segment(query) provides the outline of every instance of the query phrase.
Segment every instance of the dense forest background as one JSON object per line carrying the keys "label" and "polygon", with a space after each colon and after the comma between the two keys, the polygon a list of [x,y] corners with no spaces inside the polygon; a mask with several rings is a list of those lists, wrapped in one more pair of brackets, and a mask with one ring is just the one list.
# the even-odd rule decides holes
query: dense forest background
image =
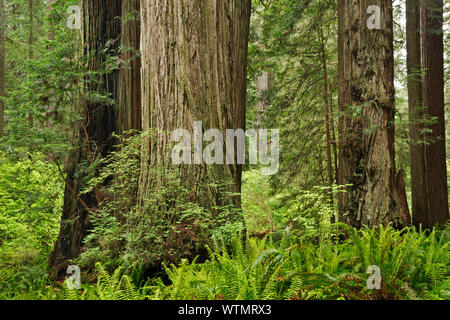
{"label": "dense forest background", "polygon": [[[0,299],[450,299],[448,196],[450,75],[450,4],[439,0],[378,0],[374,1],[316,0],[121,0],[0,0]],[[195,120],[203,122],[203,132],[214,127],[225,135],[226,129],[268,129],[268,152],[274,155],[276,141],[273,129],[279,129],[279,162],[276,174],[263,175],[266,163],[251,164],[249,153],[241,164],[235,152],[230,163],[171,164],[172,132],[181,128],[193,133]],[[375,13],[365,10],[373,4],[380,8],[380,28],[370,29],[367,20]],[[74,266],[81,271],[77,289],[72,286]]]}

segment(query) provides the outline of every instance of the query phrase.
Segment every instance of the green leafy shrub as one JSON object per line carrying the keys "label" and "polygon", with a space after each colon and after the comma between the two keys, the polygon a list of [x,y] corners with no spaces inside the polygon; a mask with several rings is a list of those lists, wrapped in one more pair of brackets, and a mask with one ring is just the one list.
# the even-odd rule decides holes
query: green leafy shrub
{"label": "green leafy shrub", "polygon": [[0,152],[0,261],[6,261],[10,264],[26,264],[36,259],[44,259],[51,249],[58,233],[60,215],[62,204],[63,182],[59,175],[57,167],[52,163],[47,161],[43,155],[38,153],[25,157]]}
{"label": "green leafy shrub", "polygon": [[[282,230],[289,227],[297,233],[317,232],[320,229],[329,227],[331,217],[335,214],[336,210],[334,206],[330,204],[327,187],[315,187],[310,190],[300,190],[297,188],[291,188],[275,194],[271,193],[270,178],[261,175],[257,169],[243,172],[242,205],[247,229],[251,235],[259,235],[271,232]],[[338,191],[338,187],[333,187],[332,192],[335,196]]]}
{"label": "green leafy shrub", "polygon": [[[100,262],[110,270],[120,266],[127,268],[139,262],[147,269],[160,267],[161,262],[170,263],[177,263],[184,258],[192,258],[200,254],[208,255],[205,246],[210,243],[213,235],[229,243],[233,234],[242,230],[241,220],[230,222],[226,220],[231,209],[227,207],[217,209],[214,215],[204,208],[189,200],[189,191],[183,185],[181,175],[176,167],[152,167],[154,177],[159,181],[147,197],[145,207],[138,203],[138,187],[140,172],[142,139],[153,132],[148,132],[140,134],[134,134],[119,138],[118,149],[107,158],[100,161],[100,176],[92,178],[84,192],[90,192],[95,188],[104,195],[104,201],[100,204],[100,208],[91,214],[93,228],[85,239],[86,249],[76,261],[78,265],[93,267],[96,262]],[[235,216],[239,216],[240,212],[236,211]]]}

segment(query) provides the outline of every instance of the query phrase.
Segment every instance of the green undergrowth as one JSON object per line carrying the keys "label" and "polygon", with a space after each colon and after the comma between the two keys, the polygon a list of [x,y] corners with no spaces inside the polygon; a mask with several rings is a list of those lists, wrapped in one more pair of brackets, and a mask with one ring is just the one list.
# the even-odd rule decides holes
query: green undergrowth
{"label": "green undergrowth", "polygon": [[[396,230],[390,227],[385,228],[356,230],[340,223],[318,236],[311,234],[297,234],[288,229],[284,232],[281,241],[274,242],[269,235],[262,239],[247,237],[244,242],[239,234],[234,237],[231,246],[220,245],[220,241],[214,241],[214,247],[209,249],[209,259],[202,263],[184,260],[178,265],[164,266],[168,281],[161,278],[142,279],[143,271],[138,267],[126,269],[120,268],[109,271],[102,264],[97,263],[93,274],[82,274],[81,290],[67,288],[67,283],[53,283],[48,278],[44,264],[26,267],[22,266],[0,265],[0,299],[56,299],[79,300],[152,300],[165,299],[188,300],[194,299],[223,300],[287,299],[296,300],[326,299],[331,300],[378,299],[450,299],[449,231],[435,230],[428,233],[412,229]],[[380,290],[367,288],[367,268],[372,265],[379,266],[381,273],[381,286]],[[345,240],[339,240],[342,231],[348,236]]]}

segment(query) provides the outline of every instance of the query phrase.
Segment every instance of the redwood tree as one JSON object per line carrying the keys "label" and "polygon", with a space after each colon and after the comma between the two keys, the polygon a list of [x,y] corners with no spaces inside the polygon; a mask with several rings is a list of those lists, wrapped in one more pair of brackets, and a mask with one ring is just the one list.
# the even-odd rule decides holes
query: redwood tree
{"label": "redwood tree", "polygon": [[[409,93],[411,120],[411,175],[413,210],[413,221],[416,226],[420,225],[425,228],[430,228],[438,223],[442,224],[449,218],[445,139],[444,96],[444,68],[443,45],[443,0],[423,0],[421,4],[419,19],[417,3],[409,3],[409,11],[407,17],[409,35],[408,40],[409,83],[410,87]],[[414,75],[418,65],[422,67],[422,86]],[[419,20],[421,32],[420,45],[418,33],[419,27]]]}
{"label": "redwood tree", "polygon": [[[204,130],[217,127],[225,136],[225,129],[245,129],[246,79],[247,53],[250,11],[250,0],[176,0],[141,0],[142,109],[143,130],[157,129],[161,132],[169,133],[176,129],[185,129],[192,133],[194,121],[202,121]],[[184,185],[190,192],[191,201],[213,211],[222,206],[240,207],[240,195],[242,166],[235,164],[207,165],[203,164],[181,165],[179,169]],[[162,134],[155,137],[150,137],[144,142],[140,192],[140,201],[143,206],[153,191],[156,183],[152,168],[159,165],[171,166],[170,152],[166,147],[170,145],[170,134]],[[217,184],[224,181],[227,186],[221,191]]]}
{"label": "redwood tree", "polygon": [[426,183],[424,138],[422,133],[423,129],[423,119],[424,111],[422,95],[421,58],[420,23],[420,0],[408,0],[406,3],[406,29],[407,51],[408,94],[409,114],[409,120],[411,171],[412,214],[414,223],[421,220],[419,217],[427,212],[427,200]]}
{"label": "redwood tree", "polygon": [[339,2],[339,87],[339,103],[342,114],[340,121],[340,137],[339,182],[344,185],[350,185],[339,196],[339,220],[356,227],[385,225],[392,221],[396,226],[408,225],[409,219],[406,204],[400,200],[404,190],[396,177],[394,149],[394,63],[393,40],[393,19],[392,0],[378,0],[381,16],[381,29],[368,29],[367,21],[371,15],[367,13],[369,6],[373,5],[373,1],[367,0],[354,1],[344,0]]}
{"label": "redwood tree", "polygon": [[[81,253],[83,240],[90,226],[89,216],[102,200],[102,196],[98,189],[87,193],[79,194],[85,187],[83,181],[92,169],[86,169],[86,165],[92,167],[95,161],[108,155],[114,145],[112,134],[116,129],[117,119],[115,109],[111,101],[118,101],[119,76],[120,72],[116,70],[106,73],[100,72],[107,55],[117,55],[120,42],[122,0],[83,0],[82,5],[82,26],[83,56],[86,60],[88,70],[93,72],[95,79],[87,79],[86,91],[89,96],[82,101],[83,109],[83,119],[78,127],[74,129],[73,138],[74,149],[70,154],[66,166],[67,172],[63,211],[59,236],[50,257],[50,264],[54,269],[54,275],[58,276],[65,273],[69,259],[75,258]],[[109,95],[112,100],[108,99],[96,100],[96,96],[90,96],[91,91],[105,96]]]}

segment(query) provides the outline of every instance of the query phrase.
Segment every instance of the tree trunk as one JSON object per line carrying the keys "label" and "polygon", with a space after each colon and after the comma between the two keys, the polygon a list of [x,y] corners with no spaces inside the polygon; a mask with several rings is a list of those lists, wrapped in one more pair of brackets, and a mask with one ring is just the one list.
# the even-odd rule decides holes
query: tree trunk
{"label": "tree trunk", "polygon": [[425,175],[425,186],[426,211],[420,211],[425,204],[421,202],[421,205],[414,214],[414,224],[418,227],[420,223],[424,228],[431,228],[438,223],[442,225],[449,218],[446,159],[444,104],[444,69],[443,46],[443,0],[428,0],[423,2],[421,15],[422,43],[422,66],[424,70],[423,83],[423,101],[425,116],[425,138],[422,175]]}
{"label": "tree trunk", "polygon": [[426,181],[424,143],[425,141],[422,132],[423,128],[424,110],[422,98],[421,58],[420,25],[420,0],[408,0],[406,3],[406,28],[407,54],[408,92],[410,145],[411,175],[412,211],[414,224],[419,223],[425,223],[428,210],[426,186]]}
{"label": "tree trunk", "polygon": [[[157,166],[174,166],[166,149],[170,144],[170,133],[176,129],[186,129],[193,135],[194,121],[202,121],[204,131],[211,128],[218,128],[225,138],[226,129],[245,129],[246,80],[247,53],[250,10],[250,0],[218,0],[214,1],[194,0],[187,1],[177,0],[141,0],[142,105],[143,130],[157,129],[166,133],[146,139],[143,148],[143,158],[140,188],[140,203],[144,206],[156,183],[151,169]],[[200,164],[184,165],[178,166],[184,185],[190,193],[192,201],[213,212],[219,207],[231,205],[236,208],[240,208],[240,198],[242,166],[237,164],[224,164],[206,165],[202,160]],[[228,183],[222,191],[216,184],[224,182]]]}
{"label": "tree trunk", "polygon": [[0,0],[0,138],[2,138],[4,134],[5,122],[5,103],[3,99],[6,95],[5,91],[6,73],[6,61],[5,40],[6,40],[5,35],[5,29],[6,25],[5,21],[6,17],[5,12],[4,0]]}
{"label": "tree trunk", "polygon": [[139,54],[140,42],[140,0],[122,0],[122,31],[121,42],[123,49],[122,56],[122,60],[124,60],[125,66],[121,68],[119,77],[118,110],[118,117],[117,125],[118,133],[121,134],[128,130],[141,130],[142,126],[141,109],[141,76],[140,74],[141,62]]}
{"label": "tree trunk", "polygon": [[373,4],[370,0],[350,1],[341,2],[339,13],[341,30],[340,65],[339,82],[342,86],[339,95],[340,108],[344,113],[341,120],[342,128],[340,147],[340,165],[339,178],[341,183],[350,186],[345,188],[347,192],[339,194],[339,220],[355,227],[386,225],[391,222],[398,227],[407,225],[409,221],[407,209],[402,206],[397,185],[394,150],[394,77],[393,25],[392,0],[380,0],[381,18],[381,29],[368,29],[367,24],[368,17],[367,8]]}
{"label": "tree trunk", "polygon": [[258,91],[259,97],[256,104],[257,108],[257,127],[262,129],[262,123],[263,115],[267,108],[268,102],[266,96],[268,91],[272,88],[273,84],[273,73],[265,71],[262,71],[261,75],[257,77],[255,82],[257,91]]}
{"label": "tree trunk", "polygon": [[[333,107],[333,102],[331,101],[329,105],[330,107],[330,121],[331,135],[333,151],[334,175],[335,177],[334,182],[337,186],[339,183],[339,177],[338,156],[338,150],[337,146],[338,142],[336,138],[335,128],[335,124],[334,122],[335,117]],[[331,92],[331,88],[330,86],[330,90]]]}
{"label": "tree trunk", "polygon": [[33,21],[34,17],[33,12],[33,0],[29,0],[29,38],[28,42],[29,48],[29,58],[30,60],[33,59],[33,26]]}
{"label": "tree trunk", "polygon": [[343,185],[342,180],[340,176],[340,165],[342,161],[343,155],[343,151],[341,147],[341,142],[343,138],[343,122],[344,118],[342,115],[344,110],[344,104],[343,100],[347,89],[347,84],[344,80],[344,43],[345,39],[344,34],[344,6],[345,0],[338,0],[338,113],[337,130],[338,160],[338,164],[337,185]]}
{"label": "tree trunk", "polygon": [[[88,98],[84,103],[84,118],[79,128],[74,129],[74,145],[78,146],[70,154],[66,165],[67,173],[63,212],[59,236],[50,257],[50,265],[53,269],[53,275],[57,277],[65,274],[69,259],[75,258],[82,252],[82,242],[90,227],[89,213],[96,208],[103,198],[97,189],[91,192],[80,195],[80,191],[84,188],[83,181],[92,169],[82,168],[87,164],[92,165],[95,160],[107,156],[112,149],[114,144],[112,136],[116,126],[116,114],[113,106],[104,102],[98,102]],[[108,54],[117,55],[121,25],[120,21],[122,4],[120,0],[84,0],[82,3],[84,56],[90,71],[99,71]],[[111,73],[98,75],[99,81],[88,82],[87,91],[96,91],[103,95],[110,94],[112,99],[117,100],[118,95],[119,71],[115,70]]]}
{"label": "tree trunk", "polygon": [[[255,78],[255,86],[258,93],[258,98],[256,104],[257,109],[256,122],[256,126],[258,129],[262,128],[263,116],[268,106],[267,92],[273,87],[274,81],[274,74],[263,69],[260,74]],[[257,43],[261,50],[266,49],[261,39],[263,38],[262,32],[262,28],[264,23],[264,19],[260,17],[255,23],[256,36],[258,40]]]}
{"label": "tree trunk", "polygon": [[[29,37],[28,41],[29,51],[29,60],[33,60],[33,32],[34,28],[33,23],[34,18],[33,9],[33,0],[29,0],[29,27]],[[33,115],[31,111],[30,112],[28,116],[28,120],[31,128],[32,126],[33,128]]]}
{"label": "tree trunk", "polygon": [[[324,92],[323,91],[324,105],[325,124],[326,134],[327,160],[327,168],[328,178],[329,192],[330,205],[332,206],[334,201],[333,200],[332,185],[333,187],[333,172],[332,153],[331,148],[332,140],[331,142],[330,119],[330,111],[329,102],[328,85],[327,64],[325,43],[322,27],[319,32],[319,35],[321,43],[321,56],[323,72]],[[334,216],[331,219],[332,224],[334,221]]]}

